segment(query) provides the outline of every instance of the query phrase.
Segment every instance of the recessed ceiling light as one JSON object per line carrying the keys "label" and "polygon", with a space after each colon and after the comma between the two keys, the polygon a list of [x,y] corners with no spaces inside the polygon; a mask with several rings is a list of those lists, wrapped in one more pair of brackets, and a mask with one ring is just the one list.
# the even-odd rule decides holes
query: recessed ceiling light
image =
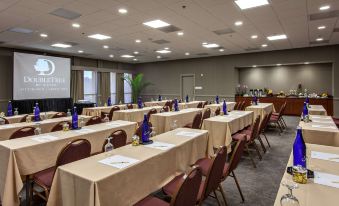
{"label": "recessed ceiling light", "polygon": [[169,24],[168,23],[161,20],[152,20],[154,21],[144,22],[143,24],[150,27],[155,28],[160,28],[165,27],[171,25]]}
{"label": "recessed ceiling light", "polygon": [[95,34],[87,36],[90,38],[98,39],[99,40],[104,40],[109,39],[112,37],[101,34]]}
{"label": "recessed ceiling light", "polygon": [[68,44],[58,43],[56,43],[50,46],[54,47],[67,48],[72,47],[72,45]]}
{"label": "recessed ceiling light", "polygon": [[108,49],[110,47],[107,45],[103,45],[104,50],[105,49]]}
{"label": "recessed ceiling light", "polygon": [[325,5],[320,7],[319,6],[319,10],[321,10],[321,11],[330,9],[330,5]]}
{"label": "recessed ceiling light", "polygon": [[78,50],[78,53],[83,53],[85,51],[82,50]]}
{"label": "recessed ceiling light", "polygon": [[137,61],[139,60],[135,58],[134,60],[133,58],[133,61]]}
{"label": "recessed ceiling light", "polygon": [[309,62],[304,62],[304,64],[309,64]]}
{"label": "recessed ceiling light", "polygon": [[318,26],[318,29],[321,30],[325,29],[327,27],[323,25],[322,26]]}
{"label": "recessed ceiling light", "polygon": [[208,48],[215,48],[219,47],[219,45],[214,43],[211,43],[207,44],[203,44],[203,47]]}
{"label": "recessed ceiling light", "polygon": [[163,48],[166,50],[169,50],[169,48],[167,47]]}
{"label": "recessed ceiling light", "polygon": [[188,56],[191,54],[188,52],[186,52],[185,55]]}
{"label": "recessed ceiling light", "polygon": [[220,52],[224,52],[224,49],[219,49]]}
{"label": "recessed ceiling light", "polygon": [[256,35],[252,35],[251,38],[253,39],[257,39],[259,37]]}
{"label": "recessed ceiling light", "polygon": [[268,36],[267,39],[271,41],[285,39],[287,39],[287,36],[284,34],[279,34],[281,35]]}
{"label": "recessed ceiling light", "polygon": [[177,32],[178,37],[179,36],[183,36],[184,34],[184,32],[180,31],[181,32]]}
{"label": "recessed ceiling light", "polygon": [[235,2],[240,8],[240,9],[244,10],[247,9],[261,6],[266,5],[270,4],[269,3],[268,0],[236,0]]}
{"label": "recessed ceiling light", "polygon": [[139,52],[137,51],[132,52],[135,54],[139,54]]}
{"label": "recessed ceiling light", "polygon": [[258,66],[256,65],[251,66],[254,67],[254,68]]}
{"label": "recessed ceiling light", "polygon": [[118,11],[119,13],[124,14],[128,13],[127,9],[123,8],[120,8]]}
{"label": "recessed ceiling light", "polygon": [[277,64],[275,65],[277,66],[279,66],[283,65],[279,63]]}
{"label": "recessed ceiling light", "polygon": [[134,58],[134,56],[132,55],[124,54],[126,55],[121,55],[122,58]]}
{"label": "recessed ceiling light", "polygon": [[267,47],[269,45],[265,44],[260,45],[263,47]]}
{"label": "recessed ceiling light", "polygon": [[160,57],[162,56],[157,56],[158,59],[162,58]]}
{"label": "recessed ceiling light", "polygon": [[112,54],[110,54],[109,57],[112,58],[115,56]]}
{"label": "recessed ceiling light", "polygon": [[320,37],[315,40],[317,41],[323,41],[323,39],[324,38]]}
{"label": "recessed ceiling light", "polygon": [[203,42],[202,45],[207,45],[208,43],[207,42]]}
{"label": "recessed ceiling light", "polygon": [[48,35],[44,33],[41,33],[40,36],[44,38],[48,37]]}
{"label": "recessed ceiling light", "polygon": [[243,25],[243,22],[241,21],[237,21],[233,24],[236,26],[240,26]]}
{"label": "recessed ceiling light", "polygon": [[171,51],[169,50],[163,49],[165,50],[158,50],[155,52],[163,54],[171,53]]}
{"label": "recessed ceiling light", "polygon": [[135,42],[137,43],[141,43],[141,40],[140,39],[136,39]]}
{"label": "recessed ceiling light", "polygon": [[73,22],[72,27],[76,28],[80,28],[80,24],[76,23],[74,23]]}

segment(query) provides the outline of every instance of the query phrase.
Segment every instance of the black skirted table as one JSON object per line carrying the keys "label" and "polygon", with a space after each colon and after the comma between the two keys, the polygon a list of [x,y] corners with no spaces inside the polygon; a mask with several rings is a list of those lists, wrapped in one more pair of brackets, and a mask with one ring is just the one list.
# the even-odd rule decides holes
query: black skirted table
{"label": "black skirted table", "polygon": [[53,111],[60,112],[67,112],[67,110],[72,108],[73,107],[73,103],[72,98],[52,98],[50,99],[39,99],[19,100],[12,100],[13,110],[15,109],[13,108],[18,108],[19,113],[22,114],[28,114],[33,112],[33,108],[37,102],[39,104],[39,108],[41,112]]}

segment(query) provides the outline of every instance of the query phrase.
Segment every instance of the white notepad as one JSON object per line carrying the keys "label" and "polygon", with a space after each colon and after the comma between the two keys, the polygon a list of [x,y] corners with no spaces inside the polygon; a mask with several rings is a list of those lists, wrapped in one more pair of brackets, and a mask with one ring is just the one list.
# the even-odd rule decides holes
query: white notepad
{"label": "white notepad", "polygon": [[176,132],[176,136],[180,136],[191,137],[196,137],[202,134],[199,132],[185,131],[181,131],[177,133]]}
{"label": "white notepad", "polygon": [[338,188],[339,190],[339,176],[326,173],[318,172],[314,172],[314,183],[323,185]]}
{"label": "white notepad", "polygon": [[82,128],[78,130],[74,130],[74,132],[82,134],[91,133],[89,132],[94,132],[97,130],[86,128]]}
{"label": "white notepad", "polygon": [[1,125],[0,127],[1,129],[14,128],[14,125],[8,124],[4,124],[6,125]]}
{"label": "white notepad", "polygon": [[46,142],[54,141],[61,138],[55,136],[49,135],[40,135],[42,136],[38,136],[30,139],[40,142],[43,142],[41,143]]}
{"label": "white notepad", "polygon": [[139,160],[120,155],[115,155],[110,157],[109,157],[99,161],[99,163],[100,163],[113,167],[120,169],[126,168],[127,167],[138,162],[139,162]]}
{"label": "white notepad", "polygon": [[314,151],[312,151],[311,154],[311,158],[325,160],[337,162],[339,163],[339,156],[338,154],[326,153]]}
{"label": "white notepad", "polygon": [[105,124],[105,125],[113,127],[116,127],[121,126],[126,124],[123,122],[118,122],[112,121],[114,122],[109,122]]}
{"label": "white notepad", "polygon": [[168,150],[176,146],[173,144],[166,143],[164,142],[160,142],[156,141],[156,142],[151,143],[153,144],[145,145],[145,147],[158,149],[161,150]]}

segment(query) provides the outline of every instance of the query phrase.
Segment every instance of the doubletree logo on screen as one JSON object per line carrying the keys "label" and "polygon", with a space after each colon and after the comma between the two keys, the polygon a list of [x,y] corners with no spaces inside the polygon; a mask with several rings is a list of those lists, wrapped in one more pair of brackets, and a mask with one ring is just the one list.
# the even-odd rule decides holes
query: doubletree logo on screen
{"label": "doubletree logo on screen", "polygon": [[65,83],[65,79],[62,77],[54,77],[50,76],[55,72],[55,65],[53,61],[46,59],[37,59],[37,60],[34,66],[35,71],[38,72],[37,76],[24,76],[24,82],[27,83]]}

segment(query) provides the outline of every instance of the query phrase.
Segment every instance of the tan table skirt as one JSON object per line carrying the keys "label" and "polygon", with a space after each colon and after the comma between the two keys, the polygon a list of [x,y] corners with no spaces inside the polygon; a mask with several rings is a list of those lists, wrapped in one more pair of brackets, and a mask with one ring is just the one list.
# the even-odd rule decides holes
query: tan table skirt
{"label": "tan table skirt", "polygon": [[212,147],[216,148],[220,146],[228,146],[228,152],[231,152],[230,148],[232,140],[232,134],[237,132],[252,124],[253,120],[253,111],[231,111],[228,115],[224,116],[217,116],[205,119],[201,128],[209,131],[209,143]]}
{"label": "tan table skirt", "polygon": [[[27,115],[28,114],[21,114],[17,115],[8,117],[4,117],[9,121],[10,124],[16,123],[20,123],[21,119]],[[47,113],[47,118],[49,119],[53,117],[57,112],[51,111],[49,112],[42,112],[40,113],[41,119],[46,119],[46,115]],[[30,115],[32,118],[33,120],[33,116],[31,113]]]}
{"label": "tan table skirt", "polygon": [[[130,206],[163,186],[176,175],[185,171],[198,159],[207,156],[206,152],[208,137],[207,131],[199,130],[193,130],[202,134],[192,138],[174,135],[180,131],[192,131],[192,129],[180,129],[182,128],[157,136],[152,140],[173,144],[176,146],[166,151],[140,146],[134,147],[129,145],[116,149],[111,152],[97,155],[69,164],[59,167],[55,175],[48,203],[47,206],[105,206],[109,205],[126,206]],[[99,163],[98,161],[113,155],[121,155],[140,160],[140,161],[124,169],[119,169]]]}
{"label": "tan table skirt", "polygon": [[309,111],[309,115],[323,115],[327,116],[327,112],[325,108],[321,105],[310,105],[310,108],[308,109]]}
{"label": "tan table skirt", "polygon": [[260,103],[257,105],[253,105],[246,107],[246,111],[252,111],[254,112],[253,121],[256,119],[258,115],[260,115],[261,121],[261,123],[265,115],[267,115],[271,112],[275,112],[275,109],[273,104],[271,103]]}
{"label": "tan table skirt", "polygon": [[[299,200],[300,206],[337,206],[339,201],[339,189],[314,183],[313,179],[309,179],[307,184],[298,184],[299,188],[293,190],[293,195]],[[339,175],[339,163],[324,160],[314,159],[310,158],[311,151],[323,152],[328,153],[339,154],[339,151],[337,147],[323,146],[324,145],[307,144],[307,155],[309,159],[307,163],[309,169],[316,171],[327,173],[335,175]],[[280,200],[283,195],[288,193],[288,189],[280,184],[280,186],[275,201],[274,206],[280,206]],[[282,178],[282,181],[292,181],[292,176],[285,172]],[[293,153],[291,153],[287,167],[292,166],[293,162]]]}
{"label": "tan table skirt", "polygon": [[[206,105],[204,109],[207,110],[205,109],[209,108],[211,109],[211,113],[215,113],[215,111],[219,106],[221,113],[223,110],[223,103],[218,103],[220,104],[210,104]],[[236,103],[234,102],[226,102],[227,108],[227,109],[229,112],[234,110],[234,107]]]}
{"label": "tan table skirt", "polygon": [[[19,129],[25,127],[29,126],[33,126],[33,128],[36,124],[36,122],[31,122],[29,123],[24,122],[20,123],[16,123],[4,125],[0,125],[0,141],[8,140],[13,133]],[[57,118],[44,120],[39,122],[42,133],[46,133],[50,132],[53,127],[59,123],[63,121],[71,121],[71,117],[60,117],[62,118]],[[80,122],[80,118],[84,118],[84,119],[85,124],[90,118],[90,116],[80,116],[82,115],[79,116],[79,120]]]}
{"label": "tan table skirt", "polygon": [[[82,115],[93,116],[101,116],[101,112],[104,112],[109,113],[111,109],[115,106],[117,106],[121,109],[119,110],[123,110],[127,109],[127,105],[125,104],[120,104],[122,105],[105,106],[99,107],[95,107],[83,108]],[[133,108],[137,108],[137,105],[135,104],[133,104]]]}
{"label": "tan table skirt", "polygon": [[61,138],[57,140],[43,143],[31,139],[38,136],[33,136],[10,140],[0,142],[0,195],[3,205],[19,205],[18,195],[23,186],[21,176],[35,173],[54,166],[58,155],[62,148],[69,142],[76,139],[81,138],[89,140],[91,144],[91,152],[94,153],[101,151],[106,138],[113,132],[119,129],[122,129],[126,131],[128,137],[128,141],[130,141],[136,129],[136,122],[117,121],[115,122],[105,123],[83,127],[86,129],[91,129],[91,131],[85,131],[85,133],[78,133],[82,130],[64,132],[62,131],[47,134]]}
{"label": "tan table skirt", "polygon": [[167,101],[171,101],[169,100],[161,100],[163,101],[158,101],[144,102],[144,103],[146,107],[159,106],[163,107],[166,103]]}
{"label": "tan table skirt", "polygon": [[201,102],[203,103],[203,101],[192,101],[187,103],[186,102],[178,103],[179,108],[180,110],[188,108],[197,108],[198,104]]}
{"label": "tan table skirt", "polygon": [[145,107],[141,109],[134,109],[122,110],[114,112],[113,119],[114,120],[122,120],[134,122],[139,122],[143,121],[144,115],[145,114],[149,112],[150,110],[154,108],[158,111],[159,113],[162,108],[161,106],[156,106],[152,107]]}

